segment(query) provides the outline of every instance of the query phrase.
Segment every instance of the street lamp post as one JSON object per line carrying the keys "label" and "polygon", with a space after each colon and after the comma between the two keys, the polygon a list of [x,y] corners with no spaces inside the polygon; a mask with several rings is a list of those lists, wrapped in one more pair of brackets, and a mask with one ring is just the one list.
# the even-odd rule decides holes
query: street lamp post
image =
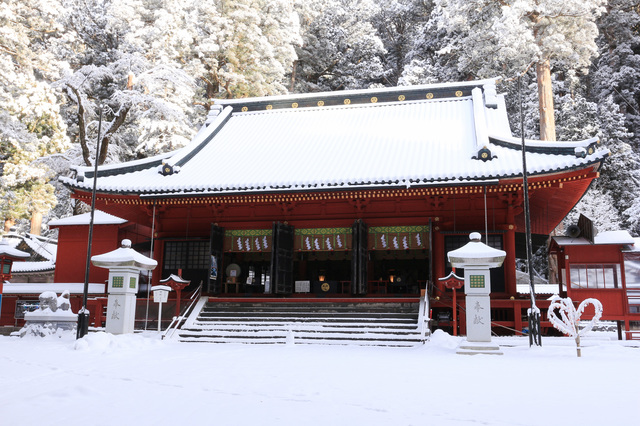
{"label": "street lamp post", "polygon": [[83,337],[88,333],[89,319],[89,313],[87,309],[89,275],[90,267],[94,220],[98,166],[98,162],[101,136],[101,127],[102,121],[103,107],[101,104],[100,106],[97,141],[96,144],[96,154],[94,162],[94,171],[92,193],[91,209],[89,226],[88,243],[85,272],[83,295],[83,304],[81,309],[78,313],[77,340]]}
{"label": "street lamp post", "polygon": [[534,278],[532,260],[532,244],[528,187],[525,139],[524,132],[523,111],[521,87],[521,78],[518,76],[518,88],[520,104],[520,116],[523,174],[523,193],[524,203],[525,225],[526,248],[527,254],[527,261],[530,283],[530,294],[531,304],[528,317],[529,335],[529,340],[530,346],[534,345],[541,346],[540,323],[540,315],[539,310],[536,305]]}

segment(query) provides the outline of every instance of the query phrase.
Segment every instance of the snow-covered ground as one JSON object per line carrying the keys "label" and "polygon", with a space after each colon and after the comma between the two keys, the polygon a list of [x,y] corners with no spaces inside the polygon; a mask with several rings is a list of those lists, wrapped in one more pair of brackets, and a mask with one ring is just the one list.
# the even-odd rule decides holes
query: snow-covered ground
{"label": "snow-covered ground", "polygon": [[116,336],[94,332],[77,342],[71,337],[26,338],[0,337],[0,425],[8,425],[270,425],[473,425],[617,425],[638,424],[640,395],[640,348],[628,342],[617,342],[608,335],[583,338],[583,357],[577,359],[574,341],[567,338],[544,338],[542,348],[529,348],[526,338],[498,338],[505,355],[455,355],[458,338],[437,331],[429,344],[411,349],[337,346],[200,344],[161,341],[155,333]]}

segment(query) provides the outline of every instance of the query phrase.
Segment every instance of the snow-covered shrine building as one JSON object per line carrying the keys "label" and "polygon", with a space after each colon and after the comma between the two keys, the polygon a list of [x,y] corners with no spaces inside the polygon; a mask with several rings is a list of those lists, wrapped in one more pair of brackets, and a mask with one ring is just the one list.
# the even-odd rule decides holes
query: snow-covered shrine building
{"label": "snow-covered shrine building", "polygon": [[[524,232],[521,141],[511,133],[503,95],[496,94],[496,79],[469,82],[216,101],[201,129],[187,147],[151,158],[98,168],[96,208],[123,219],[124,223],[111,227],[113,246],[103,250],[114,250],[125,234],[142,253],[151,254],[160,266],[152,274],[152,285],[178,272],[195,286],[202,282],[210,303],[277,301],[308,306],[329,301],[418,303],[421,294],[430,296],[433,316],[452,311],[452,294],[439,279],[450,273],[445,254],[467,243],[470,231],[481,232],[491,246],[508,252],[503,266],[492,271],[492,315],[496,333],[522,329],[529,298],[516,292],[516,233]],[[548,235],[585,193],[609,153],[595,138],[578,142],[526,141],[532,233]],[[67,250],[65,233],[59,235],[58,265],[76,265],[56,272],[56,281],[82,281],[84,262],[77,262],[85,249]],[[76,198],[90,203],[94,177],[93,168],[76,167],[74,177],[62,179]],[[90,282],[101,283],[106,279],[106,272],[92,267]],[[461,333],[464,327],[464,304],[462,297],[458,298]]]}
{"label": "snow-covered shrine building", "polygon": [[576,302],[591,298],[597,298],[605,308],[603,318],[612,321],[616,321],[619,335],[627,340],[640,339],[640,238],[634,238],[625,230],[597,232],[588,218],[581,217],[577,224],[572,226],[565,236],[553,236],[549,249],[551,262],[557,265],[558,276],[556,281],[561,286],[560,295],[569,297]]}

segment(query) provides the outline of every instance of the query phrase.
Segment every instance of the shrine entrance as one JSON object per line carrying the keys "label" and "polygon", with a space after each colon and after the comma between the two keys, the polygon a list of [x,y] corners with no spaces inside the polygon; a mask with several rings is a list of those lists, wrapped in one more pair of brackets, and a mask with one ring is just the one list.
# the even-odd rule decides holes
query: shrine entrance
{"label": "shrine entrance", "polygon": [[368,243],[369,251],[369,271],[368,294],[406,294],[411,295],[420,294],[420,289],[424,289],[429,278],[430,259],[429,246],[429,231],[428,226],[393,226],[389,227],[370,227]]}
{"label": "shrine entrance", "polygon": [[372,274],[369,283],[369,294],[409,294],[411,295],[420,294],[420,289],[424,289],[428,280],[429,274],[429,258],[427,250],[397,250],[395,251],[374,251],[370,253]]}
{"label": "shrine entrance", "polygon": [[429,275],[429,228],[425,226],[368,227],[363,221],[357,220],[352,227],[318,228],[298,228],[275,222],[272,229],[230,230],[212,225],[211,238],[211,264],[208,291],[213,294],[256,297],[262,295],[288,295],[293,297],[358,296],[390,294],[401,295],[417,295],[426,285]]}

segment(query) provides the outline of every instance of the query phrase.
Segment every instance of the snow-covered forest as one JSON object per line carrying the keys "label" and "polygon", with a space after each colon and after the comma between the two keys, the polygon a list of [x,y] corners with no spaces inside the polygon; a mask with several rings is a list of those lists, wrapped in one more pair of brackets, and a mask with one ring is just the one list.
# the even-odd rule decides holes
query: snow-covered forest
{"label": "snow-covered forest", "polygon": [[[79,209],[56,179],[74,164],[112,163],[140,158],[181,147],[191,139],[215,99],[442,82],[503,76],[499,90],[509,94],[513,133],[520,135],[517,78],[522,80],[526,137],[534,139],[580,140],[597,135],[613,153],[595,184],[566,221],[572,222],[579,212],[593,219],[600,230],[625,229],[640,236],[640,0],[125,0],[1,0],[0,7],[0,209],[6,230],[15,223],[25,229],[71,213]],[[95,159],[98,118],[101,107],[103,112],[101,152]]]}

